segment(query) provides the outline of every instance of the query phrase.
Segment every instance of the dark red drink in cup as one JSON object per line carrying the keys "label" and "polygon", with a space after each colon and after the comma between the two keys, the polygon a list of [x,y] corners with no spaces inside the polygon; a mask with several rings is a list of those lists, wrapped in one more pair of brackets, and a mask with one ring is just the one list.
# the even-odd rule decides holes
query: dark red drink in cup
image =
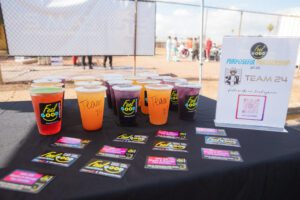
{"label": "dark red drink in cup", "polygon": [[[171,90],[170,106],[170,110],[177,111],[178,109],[178,96],[176,87],[173,87],[172,92]],[[170,85],[175,86],[176,83],[187,83],[187,80],[186,79],[178,78],[174,78],[170,77],[172,78],[167,78],[163,79],[163,83]]]}

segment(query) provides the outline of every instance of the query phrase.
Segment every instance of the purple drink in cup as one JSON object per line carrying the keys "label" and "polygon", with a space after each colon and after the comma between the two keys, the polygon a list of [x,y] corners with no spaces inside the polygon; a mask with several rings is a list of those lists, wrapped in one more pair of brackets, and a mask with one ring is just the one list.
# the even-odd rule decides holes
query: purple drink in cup
{"label": "purple drink in cup", "polygon": [[175,86],[177,90],[178,96],[178,102],[179,114],[179,118],[185,120],[194,120],[196,111],[197,111],[199,94],[201,87],[201,85],[196,83],[176,83]]}
{"label": "purple drink in cup", "polygon": [[124,126],[132,126],[136,125],[136,115],[138,107],[138,102],[140,94],[141,88],[143,87],[136,85],[116,85],[111,88],[113,88],[116,104],[116,108],[120,124]]}
{"label": "purple drink in cup", "polygon": [[[169,109],[175,111],[179,110],[178,109],[178,96],[176,87],[174,87],[171,92],[170,105]],[[183,83],[187,83],[187,80],[186,79],[178,78],[165,78],[167,79],[163,79],[163,83],[170,85],[175,86],[175,84]]]}

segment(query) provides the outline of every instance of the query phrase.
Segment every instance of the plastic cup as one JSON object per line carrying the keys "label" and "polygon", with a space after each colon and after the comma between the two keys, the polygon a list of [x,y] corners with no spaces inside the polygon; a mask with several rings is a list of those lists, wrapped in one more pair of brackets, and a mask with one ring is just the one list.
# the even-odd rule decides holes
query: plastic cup
{"label": "plastic cup", "polygon": [[62,85],[63,83],[63,89],[65,87],[66,77],[64,76],[57,75],[54,75],[50,76],[46,76],[41,79],[54,80],[61,80]]}
{"label": "plastic cup", "polygon": [[138,81],[146,79],[144,78],[146,77],[138,76],[129,76],[124,78],[126,79],[124,80],[130,80],[134,82],[131,84],[135,85],[138,85],[137,82]]}
{"label": "plastic cup", "polygon": [[94,81],[96,80],[96,77],[92,76],[76,76],[71,79],[75,82],[73,83],[80,82],[86,82],[89,81],[87,82]]}
{"label": "plastic cup", "polygon": [[175,86],[176,83],[187,83],[187,80],[185,79],[180,78],[176,78],[170,77],[172,78],[167,78],[163,79],[163,83],[166,84],[174,86],[171,93],[170,104],[170,110],[177,111],[178,109],[178,97],[177,90]]}
{"label": "plastic cup", "polygon": [[167,123],[169,110],[170,100],[171,91],[173,87],[172,85],[160,84],[154,84],[152,85],[147,85],[145,86],[147,91],[148,97],[148,101],[149,115],[150,123],[156,125],[162,125]]}
{"label": "plastic cup", "polygon": [[108,81],[108,89],[110,92],[111,104],[114,111],[114,114],[117,114],[116,104],[114,92],[112,88],[115,85],[131,85],[132,83],[132,81],[128,80],[112,80]]}
{"label": "plastic cup", "polygon": [[176,88],[178,93],[179,105],[178,104],[179,110],[179,118],[185,120],[194,120],[196,111],[197,111],[199,94],[201,87],[201,85],[196,83],[179,83],[175,85]]}
{"label": "plastic cup", "polygon": [[102,76],[103,85],[106,87],[107,87],[106,94],[106,100],[109,108],[114,108],[112,107],[111,94],[109,89],[109,85],[108,81],[115,80],[124,80],[122,75],[118,74],[114,76],[111,76],[114,74],[107,74]]}
{"label": "plastic cup", "polygon": [[160,76],[158,75],[160,74],[153,72],[142,72],[144,73],[139,73],[138,76],[144,77],[144,79],[156,77]]}
{"label": "plastic cup", "polygon": [[136,125],[136,115],[138,107],[138,101],[140,93],[141,87],[142,86],[134,85],[116,85],[112,87],[114,91],[114,94],[116,102],[116,108],[120,124],[124,126],[132,126]]}
{"label": "plastic cup", "polygon": [[106,87],[102,86],[97,86],[93,87],[79,87],[75,88],[77,95],[80,112],[82,123],[83,129],[84,129],[88,131],[93,131],[101,129],[103,124],[104,104],[104,99]]}
{"label": "plastic cup", "polygon": [[31,87],[64,87],[64,83],[63,85],[62,80],[58,79],[48,79],[42,78],[44,79],[37,79],[32,81]]}
{"label": "plastic cup", "polygon": [[140,94],[139,106],[141,107],[141,110],[143,114],[147,114],[149,113],[148,110],[148,103],[147,92],[145,88],[146,85],[153,84],[158,84],[162,82],[158,80],[154,80],[146,79],[147,80],[143,80],[137,81],[138,86],[139,85],[143,87],[142,88]]}
{"label": "plastic cup", "polygon": [[75,85],[77,87],[89,87],[100,86],[103,84],[99,81],[84,81],[86,82],[83,81],[81,82],[76,82]]}
{"label": "plastic cup", "polygon": [[53,135],[59,133],[61,129],[62,117],[62,113],[63,95],[64,89],[60,87],[32,87],[30,90],[31,97],[32,99],[32,103],[36,118],[36,120],[39,132],[42,135]]}

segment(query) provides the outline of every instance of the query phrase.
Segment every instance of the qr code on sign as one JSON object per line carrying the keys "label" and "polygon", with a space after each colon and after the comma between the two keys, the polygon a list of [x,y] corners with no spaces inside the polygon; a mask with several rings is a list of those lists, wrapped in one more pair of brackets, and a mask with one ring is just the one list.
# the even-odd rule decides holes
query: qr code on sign
{"label": "qr code on sign", "polygon": [[237,108],[236,115],[236,119],[256,120],[261,121],[263,120],[264,116],[265,107],[266,103],[266,96],[245,95],[244,95],[239,95],[238,98]]}
{"label": "qr code on sign", "polygon": [[254,114],[259,112],[258,111],[260,103],[260,99],[246,99],[246,98],[242,101],[244,101],[243,105],[244,105],[242,112],[243,113],[250,113]]}

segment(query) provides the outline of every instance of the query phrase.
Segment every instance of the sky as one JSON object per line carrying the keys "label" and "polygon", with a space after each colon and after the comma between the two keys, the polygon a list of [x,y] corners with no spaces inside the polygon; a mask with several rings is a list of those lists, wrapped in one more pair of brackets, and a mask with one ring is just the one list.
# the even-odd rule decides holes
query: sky
{"label": "sky", "polygon": [[[199,36],[201,23],[201,8],[197,7],[184,6],[180,5],[174,5],[162,3],[157,3],[156,29],[156,33],[158,40],[164,40],[168,35],[180,37],[183,41],[187,37],[192,37]],[[241,10],[257,11],[271,13],[291,13],[300,16],[300,0],[263,0],[265,1],[257,0],[206,0],[204,5]],[[228,11],[212,9],[206,9],[205,12],[204,29],[206,36],[210,38],[218,44],[220,44],[224,35],[237,35],[238,33],[241,14],[236,11]],[[242,35],[276,35],[280,29],[281,19],[276,16],[255,14],[249,13],[244,13],[243,16],[241,32]],[[169,1],[200,4],[201,0],[170,0]],[[270,24],[274,27],[270,33],[267,28]],[[300,18],[296,20],[300,22]]]}

